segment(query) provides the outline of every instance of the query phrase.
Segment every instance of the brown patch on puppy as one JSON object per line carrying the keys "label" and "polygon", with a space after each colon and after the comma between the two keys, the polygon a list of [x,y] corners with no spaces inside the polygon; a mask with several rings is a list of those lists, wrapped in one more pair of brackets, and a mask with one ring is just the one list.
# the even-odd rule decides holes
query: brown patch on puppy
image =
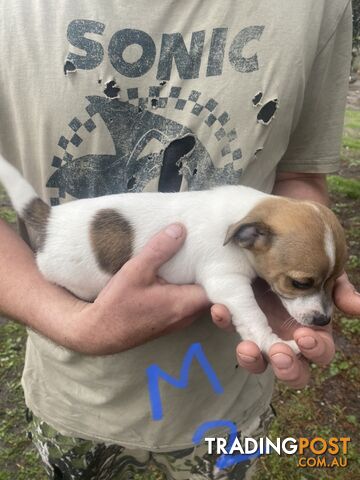
{"label": "brown patch on puppy", "polygon": [[32,245],[35,249],[40,251],[43,247],[45,243],[46,237],[46,229],[50,213],[51,208],[44,202],[39,198],[34,198],[25,208],[22,215],[22,219],[23,219],[29,232],[30,241]]}
{"label": "brown patch on puppy", "polygon": [[108,273],[114,274],[131,258],[133,249],[133,230],[130,224],[120,213],[113,209],[102,209],[97,212],[90,226],[90,239],[98,263],[101,269]]}

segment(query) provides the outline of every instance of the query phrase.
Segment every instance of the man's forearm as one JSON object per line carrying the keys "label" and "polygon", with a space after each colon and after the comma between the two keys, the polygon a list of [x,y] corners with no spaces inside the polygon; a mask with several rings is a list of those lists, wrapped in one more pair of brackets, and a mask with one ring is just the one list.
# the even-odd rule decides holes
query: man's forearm
{"label": "man's forearm", "polygon": [[274,186],[272,193],[276,195],[291,197],[292,198],[305,200],[306,199],[315,201],[329,206],[329,199],[326,181],[326,175],[322,174],[290,173],[283,172],[277,174]]}
{"label": "man's forearm", "polygon": [[66,344],[67,328],[70,312],[74,312],[83,303],[65,290],[45,280],[38,269],[32,252],[25,242],[5,223],[0,220],[0,280],[0,313],[12,318],[41,333],[59,343]]}

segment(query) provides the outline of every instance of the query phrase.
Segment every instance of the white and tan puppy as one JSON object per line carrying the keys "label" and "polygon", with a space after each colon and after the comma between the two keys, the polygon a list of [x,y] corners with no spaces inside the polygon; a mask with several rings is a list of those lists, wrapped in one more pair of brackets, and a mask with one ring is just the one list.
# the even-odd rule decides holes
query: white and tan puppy
{"label": "white and tan puppy", "polygon": [[[234,326],[243,339],[255,341],[265,353],[279,338],[271,329],[264,314],[257,305],[251,286],[253,280],[257,275],[266,280],[290,314],[301,324],[322,326],[330,322],[332,311],[332,289],[335,279],[342,273],[346,256],[346,248],[343,230],[334,214],[322,205],[306,201],[302,202],[269,195],[244,186],[226,186],[207,191],[172,193],[128,193],[75,201],[51,208],[41,200],[17,170],[0,157],[0,179],[9,194],[15,209],[33,235],[38,267],[48,280],[64,287],[80,298],[91,301],[130,257],[137,254],[151,236],[170,223],[181,222],[187,227],[187,238],[184,247],[160,269],[159,275],[169,282],[180,284],[197,283],[203,286],[211,302],[226,305],[231,313]],[[289,341],[292,348],[298,352],[295,342]]]}

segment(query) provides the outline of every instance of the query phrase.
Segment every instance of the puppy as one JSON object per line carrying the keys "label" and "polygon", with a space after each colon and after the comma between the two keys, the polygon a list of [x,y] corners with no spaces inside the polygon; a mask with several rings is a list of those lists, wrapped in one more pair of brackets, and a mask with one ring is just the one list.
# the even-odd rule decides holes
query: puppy
{"label": "puppy", "polygon": [[[187,238],[183,248],[159,270],[159,275],[169,282],[178,284],[195,283],[202,285],[212,303],[224,304],[231,312],[234,326],[243,340],[252,340],[267,354],[272,345],[280,340],[270,327],[265,316],[255,300],[251,285],[256,275],[265,279],[287,310],[300,324],[322,326],[330,322],[332,311],[332,289],[336,278],[342,273],[346,257],[346,247],[344,233],[336,217],[328,208],[314,202],[293,200],[266,194],[244,186],[226,186],[207,191],[172,193],[133,193],[112,195],[75,201],[51,208],[41,200],[17,170],[0,157],[0,179],[8,192],[17,213],[25,222],[33,238],[37,264],[41,272],[48,280],[66,288],[78,297],[88,301],[93,301],[110,279],[130,258],[141,250],[151,236],[170,223],[181,222],[187,227]],[[294,340],[288,343],[296,353],[298,349]]]}

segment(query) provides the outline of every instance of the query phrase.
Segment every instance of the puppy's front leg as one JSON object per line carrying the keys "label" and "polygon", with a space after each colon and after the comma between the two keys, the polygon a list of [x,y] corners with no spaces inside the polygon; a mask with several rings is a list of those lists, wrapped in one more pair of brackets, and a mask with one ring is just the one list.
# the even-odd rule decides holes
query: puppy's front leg
{"label": "puppy's front leg", "polygon": [[236,330],[240,335],[243,340],[250,340],[256,343],[263,352],[268,354],[271,346],[279,341],[287,344],[292,348],[295,353],[299,353],[299,348],[294,340],[286,341],[281,339],[274,333],[269,324],[265,315],[257,304],[251,285],[251,281],[248,277],[238,274],[223,274],[221,275],[209,275],[201,282],[207,293],[208,297],[211,302],[225,305],[229,310],[232,316],[232,322]]}

